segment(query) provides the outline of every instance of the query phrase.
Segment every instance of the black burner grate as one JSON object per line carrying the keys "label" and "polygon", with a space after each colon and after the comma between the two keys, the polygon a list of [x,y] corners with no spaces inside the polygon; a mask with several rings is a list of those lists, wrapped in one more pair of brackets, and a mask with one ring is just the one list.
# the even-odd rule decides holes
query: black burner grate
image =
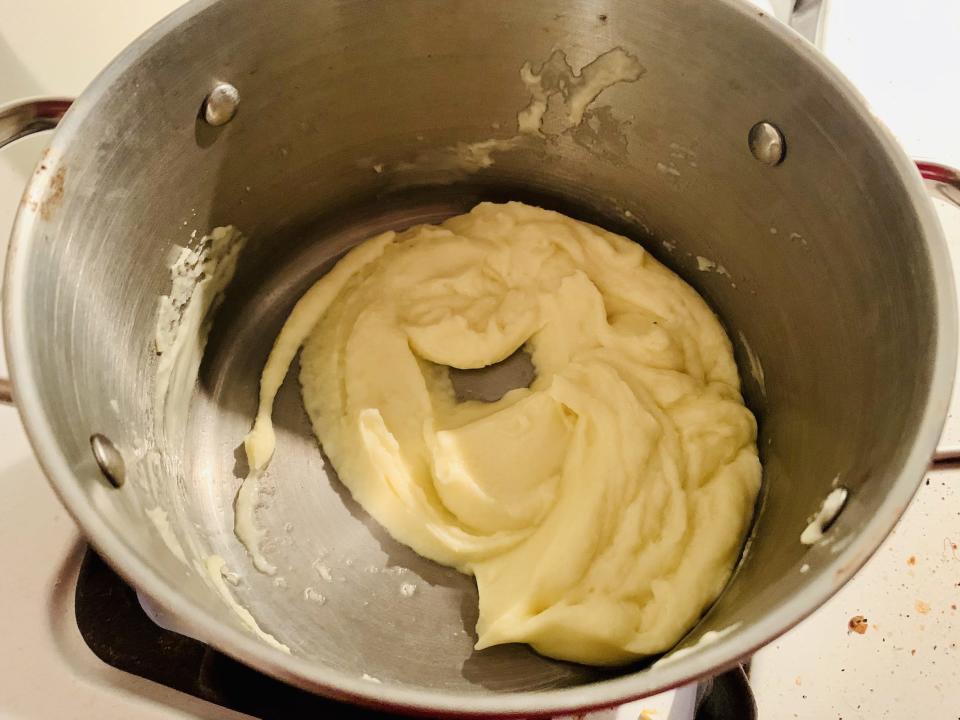
{"label": "black burner grate", "polygon": [[[161,628],[152,622],[140,606],[136,593],[89,548],[82,562],[78,578],[75,605],[78,627],[85,642],[102,661],[116,668],[224,707],[264,719],[316,716],[348,717],[375,720],[386,720],[394,716],[325,699],[285,684],[249,668],[198,641]],[[700,686],[703,693],[697,720],[756,719],[755,705],[743,670],[739,668]]]}

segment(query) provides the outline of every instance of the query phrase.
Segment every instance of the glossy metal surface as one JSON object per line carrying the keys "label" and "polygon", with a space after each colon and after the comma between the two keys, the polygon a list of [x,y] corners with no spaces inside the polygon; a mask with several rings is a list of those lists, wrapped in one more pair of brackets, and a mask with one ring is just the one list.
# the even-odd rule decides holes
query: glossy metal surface
{"label": "glossy metal surface", "polygon": [[[99,77],[71,110],[30,186],[14,232],[5,290],[7,344],[19,405],[38,455],[58,492],[96,546],[124,576],[187,624],[187,632],[284,680],[344,699],[438,713],[543,713],[611,703],[661,690],[730,665],[813,611],[863,564],[904,510],[934,449],[949,397],[957,337],[952,281],[941,231],[915,169],[849,86],[804,40],[738,2],[687,0],[528,2],[283,3],[265,13],[255,0],[202,0],[182,9],[141,38]],[[533,201],[633,236],[701,291],[729,328],[744,377],[744,391],[760,422],[765,485],[749,549],[724,595],[683,644],[692,646],[708,629],[726,632],[671,663],[600,671],[546,660],[519,646],[471,651],[477,597],[471,580],[424,560],[391,540],[350,498],[323,462],[290,376],[277,401],[278,445],[260,517],[270,536],[264,550],[284,582],[256,573],[232,534],[233,496],[246,467],[238,447],[254,411],[258,374],[273,337],[297,297],[348,247],[380,229],[445,217],[485,198]],[[151,417],[157,297],[168,289],[170,249],[215,226],[233,223],[251,237],[211,336],[182,447],[154,436]],[[604,90],[579,127],[541,140],[525,140],[490,154],[493,163],[463,162],[464,148],[515,137],[517,113],[531,100],[518,71],[528,60],[536,68],[561,47],[576,70],[615,46],[635,55],[647,70],[639,81]],[[175,559],[143,511],[163,507],[188,560],[216,551],[241,578],[232,592],[293,654],[284,656],[250,636],[192,565]],[[805,548],[798,537],[837,479],[852,493],[826,544]],[[120,491],[105,486],[89,451],[91,432],[109,435],[127,457],[128,480]],[[221,77],[231,80],[244,99],[232,122],[214,129],[197,116],[206,94]],[[788,137],[789,155],[775,168],[756,162],[745,141],[749,128],[766,118]],[[698,255],[721,264],[730,275],[698,271]],[[400,592],[402,582],[417,586],[412,598]]]}
{"label": "glossy metal surface", "polygon": [[928,189],[932,196],[941,198],[960,208],[960,170],[937,163],[926,161],[917,161],[917,167]]}
{"label": "glossy metal surface", "polygon": [[[932,199],[951,205],[960,212],[960,170],[935,162],[921,160],[916,162],[928,193]],[[956,463],[960,458],[960,431],[958,431],[958,420],[955,413],[951,413],[948,417],[943,433],[937,446],[934,458],[935,462]],[[955,407],[959,388],[954,386],[951,407]],[[960,264],[960,259],[954,256],[954,276],[957,277],[957,269]]]}
{"label": "glossy metal surface", "polygon": [[821,34],[826,13],[827,0],[795,0],[789,20],[790,27],[812,43],[819,46],[818,41]]}
{"label": "glossy metal surface", "polygon": [[748,142],[751,152],[758,161],[770,166],[775,166],[783,161],[786,151],[786,142],[780,130],[770,122],[762,121],[752,127],[748,135]]}
{"label": "glossy metal surface", "polygon": [[[55,128],[73,101],[65,98],[36,98],[10,103],[0,108],[0,148],[35,133]],[[8,378],[0,377],[0,403],[9,404],[13,402],[12,385]]]}
{"label": "glossy metal surface", "polygon": [[204,101],[203,114],[205,121],[210,125],[216,127],[222,126],[232,120],[239,106],[240,98],[239,93],[235,87],[229,83],[221,82],[216,85]]}
{"label": "glossy metal surface", "polygon": [[124,484],[126,475],[125,463],[123,457],[110,439],[99,433],[95,433],[90,438],[90,445],[96,462],[104,476],[114,488],[119,488]]}
{"label": "glossy metal surface", "polygon": [[10,143],[34,133],[55,128],[72,103],[72,99],[60,98],[39,98],[35,99],[20,101],[0,107],[0,148]]}

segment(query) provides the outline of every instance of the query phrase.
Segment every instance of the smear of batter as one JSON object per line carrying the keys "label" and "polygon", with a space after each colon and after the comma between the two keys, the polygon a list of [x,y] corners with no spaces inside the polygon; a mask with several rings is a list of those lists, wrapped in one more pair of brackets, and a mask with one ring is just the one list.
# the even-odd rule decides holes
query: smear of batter
{"label": "smear of batter", "polygon": [[653,667],[659,667],[670,664],[689,655],[702,648],[718,641],[733,632],[740,626],[741,622],[737,622],[718,631],[707,631],[693,645],[675,650],[654,663]]}
{"label": "smear of batter", "polygon": [[800,542],[805,545],[811,545],[815,544],[824,538],[825,530],[835,519],[846,502],[848,494],[847,488],[835,487],[826,497],[817,513],[805,528],[800,537]]}
{"label": "smear of batter", "polygon": [[234,226],[216,228],[193,248],[177,247],[171,265],[171,291],[160,297],[155,342],[159,358],[155,382],[154,411],[157,431],[165,434],[168,442],[176,445],[182,437],[190,401],[194,391],[203,352],[216,310],[222,300],[223,292],[233,277],[238,259],[247,239]]}
{"label": "smear of batter", "polygon": [[267,533],[256,523],[255,510],[259,500],[262,474],[261,470],[251,469],[241,484],[235,499],[235,510],[234,533],[247,550],[255,567],[260,571],[268,575],[275,575],[277,568],[263,554],[259,546]]}
{"label": "smear of batter", "polygon": [[187,563],[186,556],[180,543],[176,535],[171,528],[166,511],[159,506],[145,510],[145,514],[154,526],[169,551],[179,560],[183,563]]}
{"label": "smear of batter", "polygon": [[571,68],[563,51],[557,49],[540,68],[535,71],[529,61],[521,69],[521,78],[531,94],[530,104],[518,114],[518,132],[538,135],[559,133],[578,126],[584,118],[585,111],[604,89],[620,82],[633,82],[640,78],[645,70],[638,60],[618,46],[601,55],[584,67],[577,73]]}
{"label": "smear of batter", "polygon": [[[669,649],[696,621],[727,581],[749,519],[760,481],[755,419],[742,403],[731,345],[715,316],[693,289],[628,239],[548,211],[516,203],[482,205],[442,224],[382,234],[353,249],[297,303],[275,344],[262,375],[259,413],[245,444],[251,468],[262,470],[275,448],[270,407],[299,346],[304,402],[318,438],[352,496],[397,539],[426,557],[476,576],[480,600],[477,648],[520,641],[551,657],[594,664],[619,664]],[[529,388],[514,389],[495,402],[457,401],[447,368],[476,369],[501,361],[522,347],[530,354],[537,374]]]}
{"label": "smear of batter", "polygon": [[206,572],[207,577],[222,599],[241,620],[246,627],[256,636],[271,646],[285,653],[290,654],[289,647],[279,641],[272,635],[262,630],[252,614],[235,599],[230,589],[226,584],[225,577],[228,572],[224,559],[217,555],[212,555],[205,558],[203,566]]}

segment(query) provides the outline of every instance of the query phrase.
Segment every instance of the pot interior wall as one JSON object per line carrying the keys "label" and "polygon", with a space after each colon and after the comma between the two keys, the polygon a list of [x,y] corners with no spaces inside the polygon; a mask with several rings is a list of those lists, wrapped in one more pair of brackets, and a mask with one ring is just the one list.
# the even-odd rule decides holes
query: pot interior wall
{"label": "pot interior wall", "polygon": [[[232,591],[266,629],[301,657],[392,683],[474,693],[567,686],[632,670],[593,670],[539,658],[522,646],[472,652],[476,602],[472,580],[422,560],[387,537],[328,472],[308,427],[293,374],[277,399],[279,443],[261,519],[270,531],[266,552],[286,584],[255,572],[232,533],[233,496],[244,470],[239,445],[254,413],[258,374],[276,330],[299,295],[345,249],[378,229],[444,218],[482,199],[520,199],[555,208],[635,238],[704,294],[731,333],[748,403],[758,416],[765,485],[749,551],[724,595],[690,639],[709,629],[740,628],[796,595],[863,526],[897,477],[927,397],[936,341],[930,263],[914,209],[861,111],[793,47],[764,28],[773,21],[734,6],[697,0],[581,2],[287,2],[265,10],[257,0],[225,0],[209,6],[145,49],[138,63],[119,62],[79,104],[50,160],[62,171],[62,199],[36,216],[37,230],[29,246],[30,346],[46,411],[85,491],[118,536],[167,581],[226,622],[237,622],[193,565],[172,558],[143,510],[162,506],[189,559],[215,551],[243,579]],[[251,237],[210,339],[183,448],[154,437],[151,416],[157,298],[169,289],[169,250],[226,223]],[[559,47],[575,71],[616,46],[645,66],[642,78],[604,90],[577,129],[492,152],[486,168],[463,163],[464,145],[516,136],[517,114],[531,99],[518,71],[529,60],[535,69]],[[105,432],[127,453],[133,479],[120,491],[107,489],[91,460],[88,437]],[[851,491],[827,546],[804,547],[798,536],[836,481]],[[241,92],[241,108],[232,123],[215,130],[196,119],[203,97],[216,80],[231,81]],[[786,135],[787,156],[777,168],[758,163],[747,149],[747,131],[759,120],[773,121]],[[151,462],[180,471],[151,485]],[[698,256],[720,264],[727,273],[698,271]],[[656,686],[656,668],[644,670],[640,685]],[[303,598],[308,587],[325,596],[325,604]],[[400,596],[404,581],[418,586],[413,598]]]}

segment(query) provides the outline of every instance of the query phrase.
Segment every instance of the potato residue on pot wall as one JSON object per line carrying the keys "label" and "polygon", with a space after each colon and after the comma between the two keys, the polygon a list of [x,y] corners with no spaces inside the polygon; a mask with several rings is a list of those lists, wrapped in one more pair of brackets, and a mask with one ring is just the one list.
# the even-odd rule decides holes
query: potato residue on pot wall
{"label": "potato residue on pot wall", "polygon": [[[712,312],[695,291],[630,240],[555,213],[517,203],[484,205],[440,225],[383,234],[358,246],[300,299],[278,338],[262,375],[259,414],[245,445],[254,476],[264,468],[275,448],[270,407],[299,346],[304,401],[319,440],[349,491],[395,538],[429,558],[476,576],[480,598],[477,648],[521,641],[552,657],[594,664],[620,664],[670,648],[693,624],[726,583],[749,520],[760,481],[755,419],[743,404],[729,340]],[[512,389],[496,402],[457,401],[447,368],[481,368],[502,360],[522,347],[531,355],[537,374],[529,388]]]}
{"label": "potato residue on pot wall", "polygon": [[215,313],[223,297],[223,292],[232,279],[246,239],[234,226],[216,228],[193,248],[175,246],[172,259],[170,292],[159,299],[155,345],[159,357],[154,390],[154,423],[157,433],[176,443],[182,436],[203,353]]}
{"label": "potato residue on pot wall", "polygon": [[[541,152],[555,152],[550,143],[565,135],[592,152],[598,154],[623,152],[627,142],[621,123],[609,107],[593,107],[596,100],[607,89],[617,84],[636,82],[646,71],[636,58],[619,46],[598,56],[577,71],[571,67],[564,52],[556,49],[536,70],[532,62],[526,62],[519,71],[520,78],[530,94],[529,104],[516,114],[517,132],[509,137],[489,138],[442,147],[427,147],[411,159],[388,166],[372,157],[366,157],[358,162],[378,174],[394,175],[402,187],[408,182],[407,173],[415,173],[417,183],[422,184],[429,178],[440,183],[448,182],[451,175],[474,173],[494,165],[494,154],[534,148]],[[418,134],[417,141],[423,141],[424,137]],[[499,122],[492,129],[499,129]]]}

